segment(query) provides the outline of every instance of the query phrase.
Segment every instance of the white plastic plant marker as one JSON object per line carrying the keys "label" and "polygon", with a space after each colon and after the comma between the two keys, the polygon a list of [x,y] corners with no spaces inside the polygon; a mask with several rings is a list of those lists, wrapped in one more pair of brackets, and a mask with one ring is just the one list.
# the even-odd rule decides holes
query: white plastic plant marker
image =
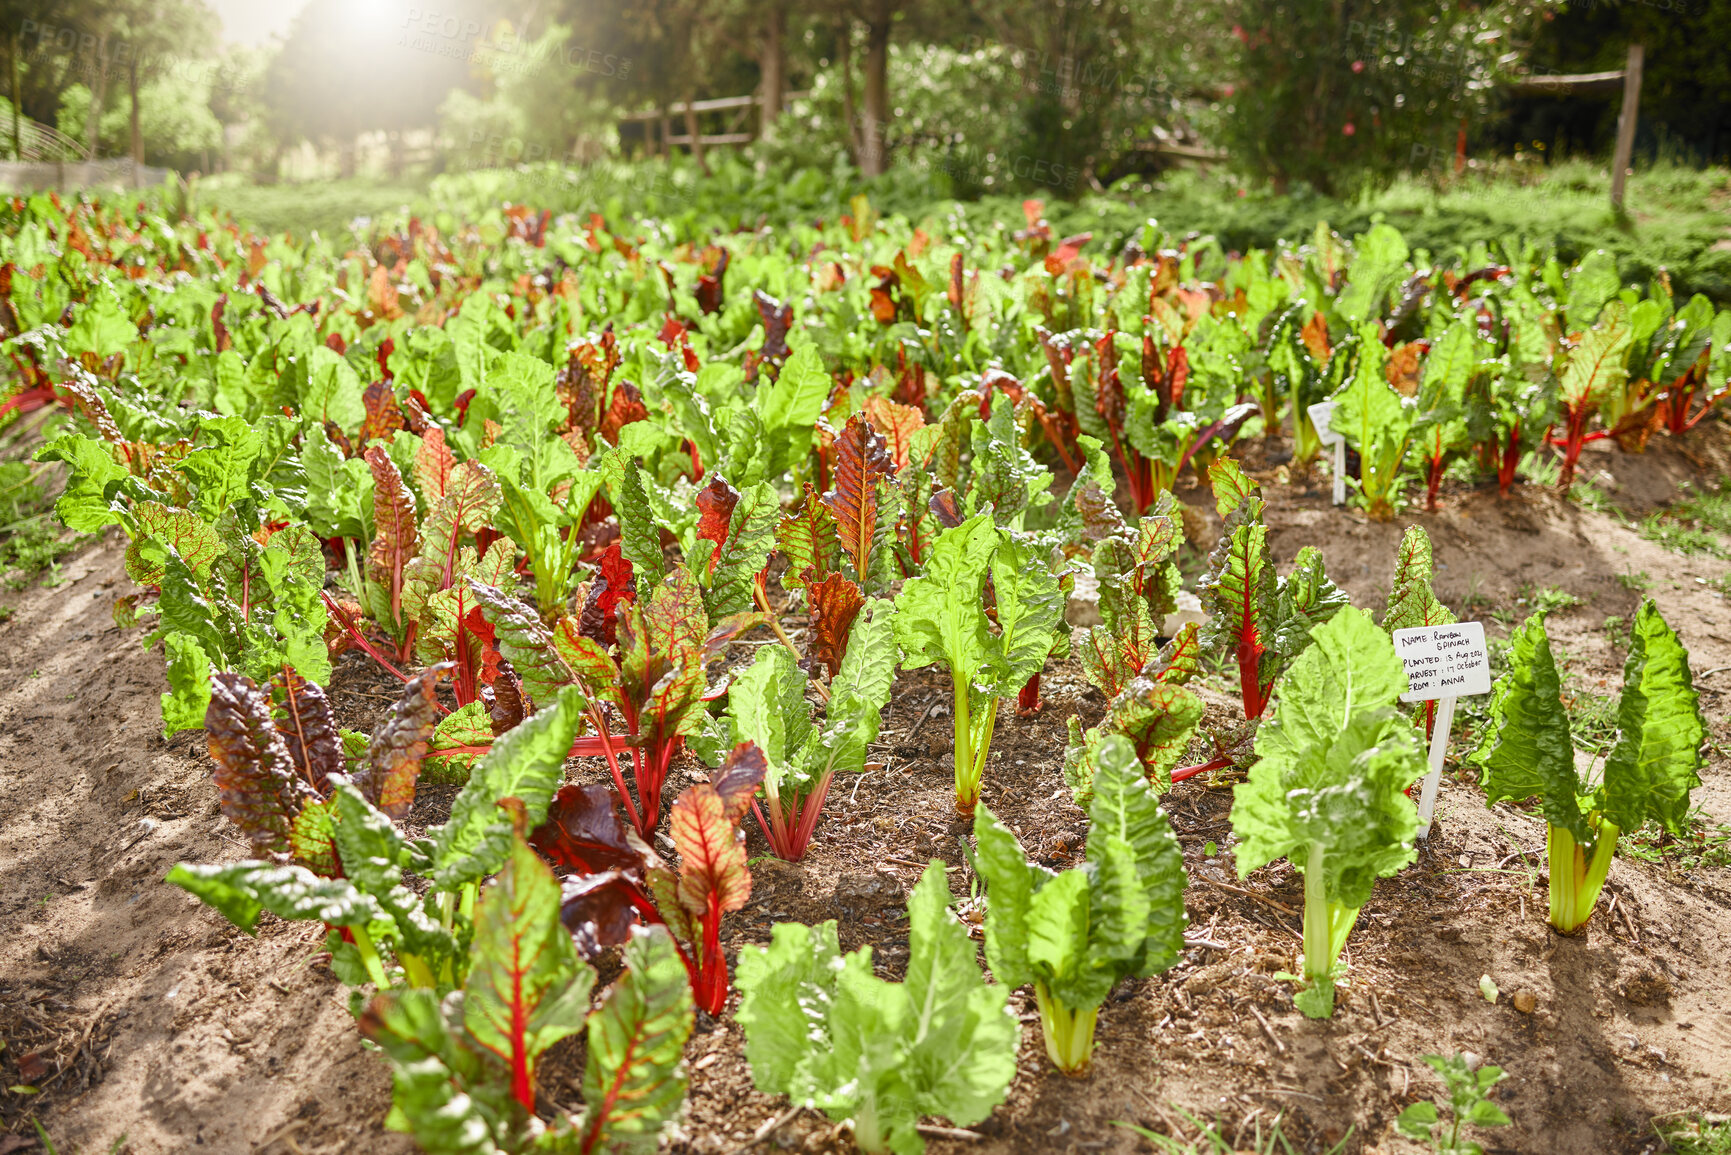
{"label": "white plastic plant marker", "polygon": [[1422,786],[1418,807],[1420,826],[1418,837],[1427,837],[1431,827],[1457,698],[1489,693],[1492,685],[1483,628],[1477,621],[1417,627],[1393,631],[1394,645],[1408,675],[1409,690],[1401,695],[1402,702],[1437,701],[1437,712],[1433,721],[1429,753],[1429,770]]}
{"label": "white plastic plant marker", "polygon": [[1320,444],[1333,447],[1333,483],[1332,504],[1339,505],[1345,504],[1346,458],[1346,437],[1331,428],[1332,416],[1337,403],[1333,401],[1323,401],[1308,406],[1306,412],[1318,436]]}

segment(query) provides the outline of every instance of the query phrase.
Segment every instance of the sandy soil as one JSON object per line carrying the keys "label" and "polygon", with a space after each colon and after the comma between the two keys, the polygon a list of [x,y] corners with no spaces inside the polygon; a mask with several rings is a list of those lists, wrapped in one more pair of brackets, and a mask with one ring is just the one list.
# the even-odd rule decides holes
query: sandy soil
{"label": "sandy soil", "polygon": [[[1650,1117],[1684,1109],[1731,1111],[1731,991],[1721,977],[1731,946],[1731,870],[1618,859],[1601,908],[1582,937],[1561,938],[1544,925],[1543,824],[1520,808],[1495,807],[1450,773],[1436,831],[1413,868],[1379,885],[1346,950],[1352,971],[1332,1021],[1305,1021],[1275,974],[1295,965],[1301,880],[1284,862],[1238,880],[1226,845],[1231,781],[1183,783],[1167,800],[1189,863],[1193,947],[1170,973],[1119,988],[1102,1011],[1093,1072],[1077,1081],[1049,1072],[1030,995],[1013,995],[1025,1022],[1021,1067],[1009,1101],[967,1140],[933,1136],[934,1152],[1146,1151],[1116,1120],[1188,1137],[1198,1130],[1181,1112],[1220,1122],[1225,1138],[1244,1147],[1277,1117],[1296,1150],[1416,1151],[1392,1129],[1401,1107],[1440,1088],[1419,1055],[1470,1050],[1511,1072],[1498,1097],[1515,1125],[1479,1136],[1493,1152],[1656,1151]],[[269,919],[251,939],[160,880],[172,863],[245,857],[219,816],[200,737],[160,738],[161,659],[109,620],[112,598],[127,590],[118,543],[108,540],[73,560],[60,587],[24,591],[0,637],[0,1087],[32,1083],[39,1096],[0,1091],[0,1154],[36,1147],[30,1117],[39,1115],[60,1152],[397,1152],[413,1147],[382,1128],[390,1084],[382,1062],[364,1053],[314,927]],[[1527,612],[1516,599],[1555,586],[1582,600],[1551,619],[1577,689],[1615,695],[1622,665],[1602,623],[1631,613],[1639,597],[1618,575],[1640,575],[1692,652],[1716,743],[1729,739],[1731,607],[1709,584],[1726,566],[1666,552],[1617,519],[1530,489],[1506,504],[1487,491],[1448,491],[1444,509],[1380,525],[1328,506],[1325,488],[1266,469],[1276,558],[1315,542],[1357,604],[1380,608],[1397,539],[1409,520],[1430,530],[1439,564],[1438,595],[1500,636]],[[872,944],[881,974],[899,978],[906,961],[905,896],[928,857],[960,865],[967,828],[951,817],[946,689],[926,674],[899,682],[872,773],[838,788],[806,864],[760,863],[751,904],[730,921],[730,948],[766,940],[773,920],[840,918],[843,948]],[[1086,819],[1063,791],[1059,764],[1067,715],[1093,724],[1105,703],[1070,664],[1048,673],[1045,710],[1035,718],[1002,717],[984,797],[1048,866],[1079,862]],[[692,1102],[668,1146],[675,1151],[731,1152],[775,1119],[761,1149],[852,1150],[834,1124],[753,1091],[736,1023],[703,1023],[691,1043]],[[1721,427],[1637,457],[1594,451],[1584,468],[1635,515],[1672,498],[1679,482],[1731,473]],[[390,689],[354,657],[345,657],[333,689],[346,725],[364,724],[383,710]],[[1697,798],[1713,822],[1731,822],[1731,762],[1719,744]],[[549,1104],[577,1104],[578,1056],[564,1052],[544,1065],[540,1089]],[[1214,722],[1228,721],[1232,697],[1220,679],[1205,685]],[[413,820],[437,821],[450,791],[426,789]],[[1493,1006],[1478,990],[1485,974],[1504,992]],[[1457,731],[1456,755],[1471,737],[1470,713]],[[1515,992],[1534,996],[1530,1014],[1510,1005]],[[573,779],[595,778],[595,768],[572,763]],[[965,894],[965,866],[950,877]]]}

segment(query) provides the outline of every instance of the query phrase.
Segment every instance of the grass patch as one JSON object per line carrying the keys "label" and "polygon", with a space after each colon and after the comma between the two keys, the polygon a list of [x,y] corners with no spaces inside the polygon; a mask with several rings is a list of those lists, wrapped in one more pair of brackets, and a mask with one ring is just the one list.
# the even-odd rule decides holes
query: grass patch
{"label": "grass patch", "polygon": [[1682,496],[1668,508],[1649,515],[1639,526],[1640,535],[1670,551],[1691,556],[1707,556],[1731,560],[1731,479],[1722,479],[1716,488],[1707,489],[1686,485]]}
{"label": "grass patch", "polygon": [[[1142,1138],[1157,1151],[1177,1155],[1296,1155],[1297,1150],[1284,1134],[1281,1127],[1281,1116],[1277,1114],[1266,1128],[1259,1118],[1250,1129],[1240,1125],[1230,1141],[1221,1129],[1224,1125],[1218,1119],[1212,1124],[1205,1124],[1194,1115],[1182,1108],[1174,1107],[1175,1111],[1199,1131],[1194,1139],[1175,1139],[1134,1124],[1113,1120],[1113,1125],[1133,1132]],[[1347,1135],[1327,1151],[1326,1155],[1337,1155],[1344,1150],[1354,1130],[1349,1127]]]}
{"label": "grass patch", "polygon": [[67,530],[55,519],[53,509],[56,496],[40,483],[49,467],[22,461],[0,462],[0,574],[9,588],[20,591],[46,570],[45,585],[59,584],[58,561],[77,549],[88,536]]}
{"label": "grass patch", "polygon": [[352,224],[359,218],[383,218],[414,210],[424,202],[426,183],[410,181],[383,183],[355,180],[301,184],[257,185],[230,178],[215,178],[198,182],[192,194],[195,206],[228,212],[240,223],[262,233],[285,232],[302,241],[315,231],[328,240],[340,242],[350,236]]}
{"label": "grass patch", "polygon": [[1650,863],[1670,866],[1680,870],[1715,869],[1731,866],[1731,824],[1710,824],[1702,809],[1697,808],[1685,819],[1685,833],[1675,837],[1653,823],[1648,823],[1622,837],[1618,853]]}
{"label": "grass patch", "polygon": [[1656,1117],[1653,1121],[1654,1130],[1667,1145],[1667,1149],[1675,1155],[1731,1155],[1731,1116],[1691,1113],[1679,1116]]}

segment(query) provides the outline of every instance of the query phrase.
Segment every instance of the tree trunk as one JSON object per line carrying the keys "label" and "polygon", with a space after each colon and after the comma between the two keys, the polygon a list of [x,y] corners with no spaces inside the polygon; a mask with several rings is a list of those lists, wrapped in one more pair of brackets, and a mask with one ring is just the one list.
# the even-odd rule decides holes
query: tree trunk
{"label": "tree trunk", "polygon": [[87,114],[86,135],[87,150],[93,160],[100,154],[100,126],[107,84],[107,68],[106,37],[98,40],[97,50],[96,73],[91,86],[91,99]]}
{"label": "tree trunk", "polygon": [[21,86],[19,60],[21,41],[19,34],[15,32],[12,36],[10,58],[12,109],[12,128],[14,159],[22,162],[21,121]]}
{"label": "tree trunk", "polygon": [[670,160],[673,154],[670,139],[672,133],[670,116],[667,110],[667,102],[664,101],[659,121],[659,135],[656,144],[656,154]]}
{"label": "tree trunk", "polygon": [[842,19],[837,28],[838,50],[838,61],[841,79],[845,142],[851,159],[857,165],[861,164],[861,147],[857,121],[852,70],[852,26],[850,20]]}
{"label": "tree trunk", "polygon": [[132,166],[132,181],[135,188],[139,182],[139,172],[143,162],[143,147],[139,103],[139,91],[136,56],[129,61],[130,129],[130,151]]}
{"label": "tree trunk", "polygon": [[786,11],[781,3],[773,3],[767,13],[763,40],[759,55],[762,93],[760,116],[759,139],[771,142],[775,136],[776,122],[781,114],[785,79],[785,35]]}
{"label": "tree trunk", "polygon": [[862,176],[872,178],[883,174],[886,162],[885,136],[889,120],[887,73],[892,7],[891,0],[869,0],[867,11],[868,34],[864,66],[864,100],[861,130],[861,150],[859,162]]}
{"label": "tree trunk", "polygon": [[696,111],[693,106],[696,100],[695,89],[688,89],[685,98],[685,110],[684,117],[687,134],[689,138],[691,154],[702,172],[707,175],[709,171],[701,139]]}

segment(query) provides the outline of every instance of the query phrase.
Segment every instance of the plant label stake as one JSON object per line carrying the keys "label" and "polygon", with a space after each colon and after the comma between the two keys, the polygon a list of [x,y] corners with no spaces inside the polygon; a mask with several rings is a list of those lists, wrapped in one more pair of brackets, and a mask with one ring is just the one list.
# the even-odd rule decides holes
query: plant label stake
{"label": "plant label stake", "polygon": [[1432,729],[1429,751],[1429,771],[1423,782],[1418,808],[1420,823],[1419,838],[1427,837],[1432,823],[1457,698],[1485,694],[1492,688],[1488,657],[1482,624],[1475,621],[1395,630],[1392,639],[1408,676],[1409,690],[1401,695],[1402,702],[1437,701],[1437,710]]}
{"label": "plant label stake", "polygon": [[1306,412],[1318,436],[1319,443],[1326,447],[1333,446],[1333,483],[1332,504],[1339,505],[1345,504],[1346,456],[1346,441],[1344,436],[1331,428],[1332,416],[1337,403],[1333,401],[1323,401],[1308,406]]}

